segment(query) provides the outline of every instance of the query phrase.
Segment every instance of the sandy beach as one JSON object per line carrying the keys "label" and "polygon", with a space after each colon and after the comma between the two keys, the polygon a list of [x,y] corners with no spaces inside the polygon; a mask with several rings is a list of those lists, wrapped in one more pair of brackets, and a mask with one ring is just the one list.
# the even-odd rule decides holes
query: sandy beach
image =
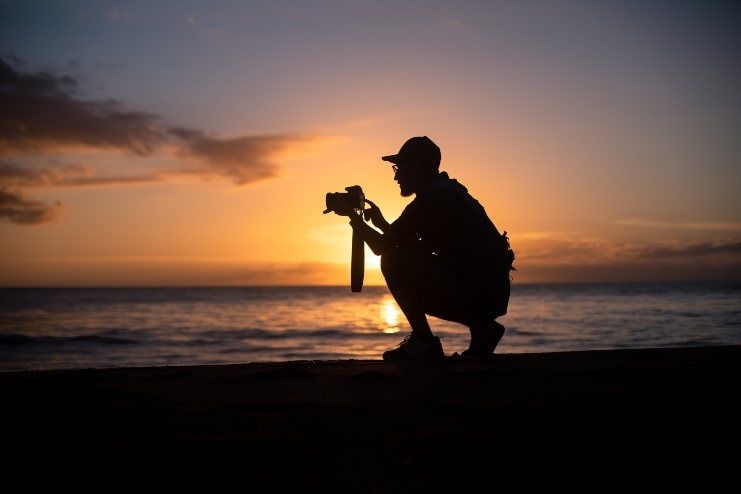
{"label": "sandy beach", "polygon": [[304,492],[416,492],[443,489],[474,492],[510,480],[526,484],[547,473],[548,479],[582,483],[591,475],[617,482],[649,477],[668,485],[702,478],[706,487],[718,480],[734,478],[741,435],[741,406],[738,401],[741,346],[496,355],[490,362],[452,360],[437,364],[399,365],[376,360],[304,361],[214,366],[96,369],[0,373],[3,401],[7,481],[15,474],[28,487],[47,485],[97,491],[165,490],[271,492],[295,487]]}

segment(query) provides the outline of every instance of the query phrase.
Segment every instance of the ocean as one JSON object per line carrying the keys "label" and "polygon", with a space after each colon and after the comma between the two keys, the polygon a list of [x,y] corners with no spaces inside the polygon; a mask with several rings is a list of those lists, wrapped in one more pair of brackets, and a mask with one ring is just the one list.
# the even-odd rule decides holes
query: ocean
{"label": "ocean", "polygon": [[[358,294],[345,286],[319,287],[82,288],[42,288],[0,289],[0,371],[159,366],[212,365],[303,360],[381,359],[383,351],[397,347],[410,328],[385,286],[367,286]],[[521,284],[513,283],[508,314],[498,319],[507,329],[496,353],[521,353],[727,345],[741,345],[741,282],[566,284]],[[430,317],[431,325],[448,355],[467,349],[470,334],[465,326]]]}

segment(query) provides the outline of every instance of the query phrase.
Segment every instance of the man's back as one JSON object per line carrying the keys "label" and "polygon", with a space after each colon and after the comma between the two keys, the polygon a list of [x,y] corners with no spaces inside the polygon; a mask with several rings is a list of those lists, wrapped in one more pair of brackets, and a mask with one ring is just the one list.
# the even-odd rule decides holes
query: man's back
{"label": "man's back", "polygon": [[454,179],[449,178],[447,173],[441,172],[425,191],[418,192],[415,198],[405,209],[397,220],[392,223],[392,232],[400,238],[416,238],[425,250],[439,255],[444,262],[463,266],[466,270],[478,269],[496,262],[497,248],[501,241],[500,233],[478,201],[470,195],[465,187]]}

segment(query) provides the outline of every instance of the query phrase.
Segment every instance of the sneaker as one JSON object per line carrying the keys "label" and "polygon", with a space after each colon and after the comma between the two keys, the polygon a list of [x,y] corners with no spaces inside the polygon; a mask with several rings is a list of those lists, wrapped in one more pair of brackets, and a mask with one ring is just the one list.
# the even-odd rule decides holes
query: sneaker
{"label": "sneaker", "polygon": [[412,334],[405,337],[399,345],[397,349],[386,351],[383,355],[383,360],[388,361],[412,360],[423,361],[442,360],[445,356],[439,337],[436,336],[431,339],[423,339]]}
{"label": "sneaker", "polygon": [[460,354],[464,357],[487,357],[493,354],[496,347],[503,336],[505,330],[504,326],[493,320],[491,325],[479,328],[471,328],[471,340],[469,348]]}

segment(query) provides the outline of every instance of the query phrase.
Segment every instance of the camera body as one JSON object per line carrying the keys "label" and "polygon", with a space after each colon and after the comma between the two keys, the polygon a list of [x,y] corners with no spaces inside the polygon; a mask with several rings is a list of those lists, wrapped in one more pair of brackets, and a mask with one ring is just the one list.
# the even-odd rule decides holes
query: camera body
{"label": "camera body", "polygon": [[348,215],[354,212],[362,212],[365,206],[365,197],[361,187],[357,185],[345,187],[346,193],[336,192],[331,192],[326,194],[326,208],[323,213],[335,212],[341,215]]}

